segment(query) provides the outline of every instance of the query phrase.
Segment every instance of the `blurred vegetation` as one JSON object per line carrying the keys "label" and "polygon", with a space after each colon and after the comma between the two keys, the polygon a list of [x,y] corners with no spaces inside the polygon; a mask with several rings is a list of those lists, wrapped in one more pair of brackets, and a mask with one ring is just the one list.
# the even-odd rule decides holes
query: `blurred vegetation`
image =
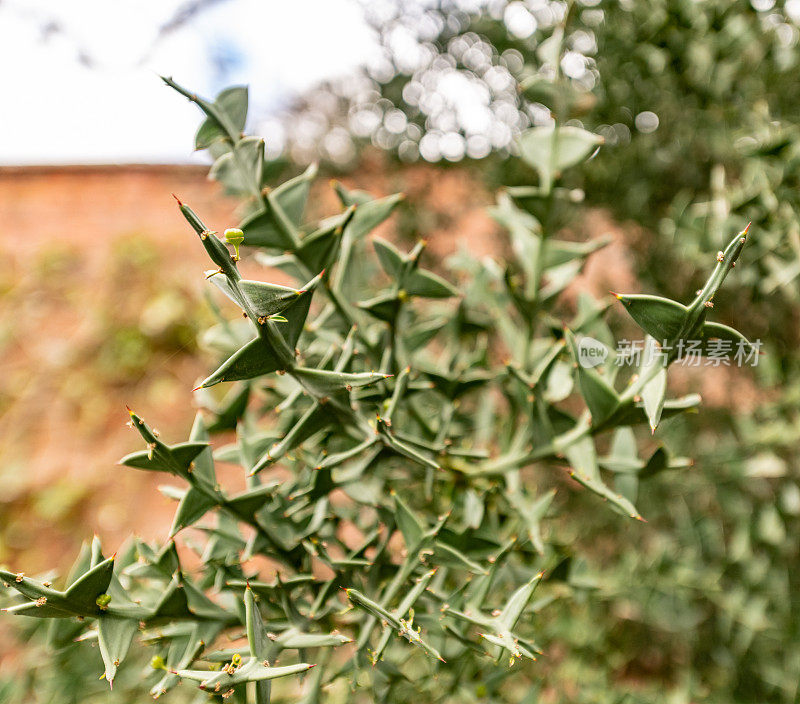
{"label": "blurred vegetation", "polygon": [[[588,545],[586,599],[550,624],[551,638],[567,655],[555,659],[560,681],[579,683],[552,701],[624,701],[639,701],[635,691],[658,679],[668,687],[662,694],[642,693],[641,701],[796,702],[800,673],[800,469],[797,451],[800,427],[799,325],[800,261],[800,137],[797,120],[800,96],[796,89],[800,4],[794,1],[663,0],[622,2],[489,2],[476,14],[448,1],[429,7],[394,5],[394,10],[372,18],[385,42],[384,62],[365,75],[369,85],[354,93],[343,83],[325,87],[337,100],[329,122],[348,125],[356,145],[364,143],[358,121],[368,119],[372,144],[395,152],[401,160],[456,161],[491,149],[492,154],[467,167],[478,169],[494,184],[530,184],[532,173],[507,155],[514,152],[514,136],[531,124],[546,124],[554,111],[606,137],[606,144],[588,168],[569,178],[572,186],[585,189],[587,203],[648,228],[631,248],[644,289],[666,291],[689,298],[700,283],[699,253],[720,249],[727,234],[753,221],[753,248],[719,308],[720,319],[747,321],[746,330],[764,341],[767,353],[752,377],[759,385],[756,409],[744,401],[747,372],[733,377],[729,404],[705,409],[696,419],[672,421],[666,432],[675,448],[697,460],[692,470],[658,480],[642,503],[652,529],[647,543],[631,542],[627,532],[587,511],[587,535],[605,537]],[[569,52],[560,65],[570,80],[561,95],[549,84],[548,41],[564,25]],[[489,120],[473,122],[451,85],[474,88]]]}
{"label": "blurred vegetation", "polygon": [[[2,270],[3,307],[0,313],[0,350],[4,372],[0,377],[0,474],[5,488],[0,503],[0,562],[17,561],[21,555],[34,556],[37,563],[67,566],[65,550],[74,550],[85,535],[85,522],[99,503],[109,501],[109,473],[92,471],[96,463],[91,447],[119,429],[119,408],[134,393],[173,401],[175,366],[196,356],[198,330],[211,313],[197,304],[196,295],[159,266],[159,245],[147,236],[132,234],[113,240],[100,258],[88,256],[81,246],[65,240],[29,254],[3,247],[3,257],[9,265]],[[39,339],[34,332],[50,324],[54,334]],[[58,443],[69,442],[69,452],[51,450]],[[31,520],[43,523],[43,531],[30,531]]]}
{"label": "blurred vegetation", "polygon": [[[618,219],[638,222],[654,233],[635,253],[641,274],[660,290],[668,285],[681,296],[688,298],[700,282],[691,261],[701,252],[722,247],[726,233],[752,221],[760,233],[755,266],[745,274],[734,307],[741,311],[740,295],[747,298],[746,312],[760,337],[768,338],[781,356],[774,368],[779,374],[797,373],[792,351],[800,342],[798,312],[800,269],[799,191],[800,141],[796,120],[800,6],[796,1],[658,0],[651,2],[528,2],[497,0],[477,4],[479,13],[454,0],[434,3],[376,3],[365,11],[382,40],[383,52],[359,78],[326,83],[297,106],[290,125],[288,152],[298,159],[320,158],[338,170],[355,161],[366,143],[394,153],[401,161],[461,162],[481,173],[492,187],[530,183],[531,170],[506,156],[516,151],[514,140],[527,126],[548,123],[552,112],[605,136],[606,144],[591,170],[571,177],[571,185],[584,188],[588,203],[611,210]],[[547,60],[548,40],[568,16],[567,51],[560,61],[569,88],[561,94],[553,93]],[[659,263],[676,255],[687,263],[675,272]]]}
{"label": "blurred vegetation", "polygon": [[[383,40],[384,53],[356,80],[331,81],[296,107],[300,116],[313,115],[314,138],[290,132],[290,153],[300,159],[320,158],[341,170],[368,144],[392,153],[401,161],[457,162],[492,185],[531,183],[533,173],[513,158],[516,137],[530,125],[547,124],[554,112],[603,135],[607,143],[588,168],[568,176],[569,185],[585,190],[587,206],[609,209],[620,222],[634,222],[647,229],[629,245],[643,288],[689,298],[700,283],[699,253],[720,249],[727,234],[752,221],[754,237],[747,265],[730,283],[733,293],[718,302],[720,319],[736,319],[766,346],[758,368],[731,378],[730,403],[708,409],[690,421],[672,421],[667,433],[695,463],[693,470],[659,480],[644,506],[658,537],[632,550],[617,527],[600,521],[587,533],[604,535],[616,548],[610,556],[590,549],[591,578],[585,605],[555,624],[555,640],[568,645],[562,674],[583,683],[567,700],[600,701],[602,693],[623,682],[622,691],[655,679],[707,701],[792,702],[800,695],[799,519],[800,346],[800,136],[797,123],[800,3],[793,0],[654,0],[650,2],[485,2],[476,13],[463,3],[445,0],[437,3],[380,3],[366,13]],[[549,81],[548,40],[565,25],[567,90],[555,95]],[[745,398],[751,381],[757,384],[755,409]],[[588,679],[599,689],[594,696],[582,688]]]}

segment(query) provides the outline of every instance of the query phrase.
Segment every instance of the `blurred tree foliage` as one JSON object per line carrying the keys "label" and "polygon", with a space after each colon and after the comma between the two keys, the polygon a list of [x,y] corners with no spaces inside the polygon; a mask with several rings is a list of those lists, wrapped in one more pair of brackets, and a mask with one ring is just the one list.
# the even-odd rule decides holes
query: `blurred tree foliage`
{"label": "blurred tree foliage", "polygon": [[[299,110],[315,109],[317,130],[339,136],[320,140],[322,158],[337,162],[337,151],[352,158],[368,141],[406,161],[472,161],[493,184],[529,184],[533,173],[517,160],[508,160],[518,135],[530,125],[548,124],[554,114],[605,136],[606,148],[570,185],[585,189],[587,202],[644,225],[649,233],[636,251],[639,273],[654,286],[691,295],[700,282],[697,253],[721,248],[725,235],[752,220],[755,236],[749,271],[741,271],[722,315],[744,316],[769,349],[757,371],[759,402],[752,413],[735,405],[706,412],[698,422],[675,421],[666,431],[676,445],[697,459],[694,471],[660,479],[644,510],[658,529],[640,551],[627,550],[620,527],[593,518],[591,534],[606,535],[609,548],[595,541],[586,562],[586,589],[596,594],[552,624],[570,655],[556,667],[579,682],[582,697],[596,686],[598,702],[621,684],[610,680],[612,670],[628,686],[663,678],[673,683],[675,699],[644,697],[640,701],[685,701],[677,691],[706,701],[795,702],[800,671],[799,472],[796,448],[800,435],[798,360],[798,282],[800,274],[800,141],[797,127],[800,2],[656,0],[649,2],[489,2],[471,6],[446,0],[435,4],[378,3],[367,13],[382,38],[384,53],[358,81],[329,84]],[[551,38],[563,30],[567,49],[557,68],[568,78],[553,92]],[[349,133],[353,148],[342,148],[342,132]]]}
{"label": "blurred tree foliage", "polygon": [[[441,0],[436,3],[377,2],[365,6],[366,15],[380,36],[383,49],[363,74],[323,85],[296,107],[300,118],[289,127],[290,153],[299,160],[320,157],[340,166],[356,159],[359,146],[370,143],[405,160],[452,161],[481,158],[480,167],[494,185],[530,182],[531,171],[504,157],[516,151],[515,138],[529,126],[549,123],[554,112],[606,137],[606,147],[590,173],[580,176],[591,203],[611,209],[620,219],[634,219],[664,236],[650,245],[647,261],[657,261],[674,250],[688,258],[708,249],[721,247],[726,233],[752,220],[760,232],[758,265],[745,280],[759,315],[785,348],[797,345],[796,327],[786,328],[787,308],[763,303],[774,292],[791,304],[798,302],[797,279],[800,274],[800,236],[797,225],[798,134],[796,127],[799,2],[692,0],[550,2],[546,0],[472,2]],[[548,55],[552,33],[564,31],[567,51],[559,60],[567,89],[555,93],[550,78],[555,69]],[[699,283],[689,272],[678,280],[687,295]],[[647,273],[663,286],[664,267],[649,267]]]}

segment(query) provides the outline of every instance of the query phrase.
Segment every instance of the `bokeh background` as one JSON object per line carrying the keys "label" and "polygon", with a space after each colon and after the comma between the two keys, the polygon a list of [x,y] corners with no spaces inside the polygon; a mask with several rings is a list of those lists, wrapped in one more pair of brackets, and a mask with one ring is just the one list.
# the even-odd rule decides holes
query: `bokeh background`
{"label": "bokeh background", "polygon": [[[766,353],[755,369],[716,369],[678,376],[676,383],[705,397],[701,416],[664,425],[674,450],[696,459],[692,470],[653,481],[639,508],[651,519],[643,538],[609,522],[601,540],[586,540],[586,600],[552,629],[548,668],[578,692],[588,681],[621,693],[653,688],[664,696],[649,701],[690,701],[686,691],[738,702],[797,702],[800,671],[800,495],[797,444],[800,439],[800,299],[800,83],[800,0],[587,0],[571,3],[542,0],[203,0],[115,1],[1,0],[0,61],[4,98],[0,125],[0,562],[34,571],[68,566],[80,541],[95,529],[113,549],[132,529],[147,539],[165,536],[174,506],[156,490],[158,479],[116,466],[117,459],[136,446],[126,427],[125,405],[157,409],[163,436],[183,437],[195,413],[189,392],[210,364],[197,336],[211,319],[202,274],[204,263],[169,195],[175,191],[219,231],[236,223],[235,204],[208,175],[208,164],[191,150],[199,114],[157,79],[163,73],[209,97],[233,82],[250,84],[250,131],[264,136],[276,180],[318,160],[325,174],[378,195],[406,191],[408,200],[385,229],[387,237],[425,236],[440,262],[461,245],[482,254],[502,255],[502,236],[485,211],[499,185],[528,184],[532,175],[515,158],[515,137],[528,126],[548,123],[553,96],[542,76],[549,39],[570,13],[562,70],[574,94],[572,121],[605,137],[605,146],[572,185],[586,194],[573,228],[580,237],[613,237],[583,275],[580,285],[602,300],[612,287],[688,298],[699,285],[710,258],[730,235],[752,220],[754,240],[716,308],[718,318],[763,341]],[[320,186],[311,200],[316,216],[335,208],[330,190]]]}

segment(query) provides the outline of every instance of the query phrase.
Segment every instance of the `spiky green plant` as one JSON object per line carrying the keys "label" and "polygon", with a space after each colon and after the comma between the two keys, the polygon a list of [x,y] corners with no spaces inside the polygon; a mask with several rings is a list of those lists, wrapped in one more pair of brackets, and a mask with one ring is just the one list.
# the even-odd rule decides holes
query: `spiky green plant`
{"label": "spiky green plant", "polygon": [[[546,520],[570,521],[570,495],[583,487],[625,518],[642,519],[635,506],[640,480],[688,464],[659,446],[640,453],[635,428],[698,406],[699,397],[667,398],[666,374],[681,344],[700,339],[700,354],[708,354],[715,339],[751,345],[731,327],[705,321],[710,305],[745,244],[747,229],[733,237],[696,300],[688,306],[655,296],[618,295],[631,317],[663,347],[625,384],[612,353],[600,367],[578,364],[583,337],[612,342],[603,307],[584,295],[567,321],[560,298],[600,242],[577,243],[556,238],[574,207],[575,194],[559,185],[561,173],[586,161],[601,144],[597,136],[571,125],[529,129],[520,140],[521,157],[539,174],[536,186],[503,191],[491,213],[508,231],[513,254],[507,262],[477,260],[464,251],[453,262],[457,285],[423,265],[424,241],[409,250],[370,234],[403,201],[400,195],[378,198],[336,185],[342,211],[310,226],[304,219],[314,168],[270,190],[262,140],[244,135],[248,93],[242,86],[226,90],[210,103],[165,78],[166,83],[198,105],[206,116],[195,142],[215,157],[211,175],[244,200],[244,220],[220,239],[186,203],[177,204],[214,266],[205,277],[240,309],[243,317],[230,321],[222,314],[203,340],[224,359],[195,390],[202,405],[187,441],[169,445],[133,410],[129,420],[145,447],[121,459],[125,466],[174,475],[185,487],[163,489],[179,503],[166,542],[154,546],[133,538],[117,555],[105,559],[98,540],[85,550],[63,587],[4,570],[0,575],[17,594],[7,612],[53,620],[46,637],[63,659],[75,640],[97,642],[109,685],[114,682],[135,637],[155,650],[150,669],[125,681],[126,688],[146,687],[158,698],[183,681],[214,697],[262,703],[275,701],[397,701],[409,695],[422,702],[519,701],[539,665],[510,667],[540,654],[535,621],[553,599],[568,598],[562,586],[570,549],[546,531]],[[256,260],[291,277],[292,287],[243,278],[239,271],[239,247],[255,252]],[[247,481],[244,491],[232,492],[217,481],[216,462],[239,464]],[[87,683],[72,681],[73,701],[93,694]],[[47,698],[31,679],[42,700],[65,701],[64,682]],[[211,435],[233,429],[233,442],[212,445]],[[200,567],[187,568],[183,547],[197,553]]]}

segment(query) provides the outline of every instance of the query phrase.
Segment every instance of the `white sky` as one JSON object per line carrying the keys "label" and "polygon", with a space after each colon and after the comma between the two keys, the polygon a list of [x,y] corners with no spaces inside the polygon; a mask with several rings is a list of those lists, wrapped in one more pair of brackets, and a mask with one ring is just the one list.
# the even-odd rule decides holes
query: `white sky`
{"label": "white sky", "polygon": [[[251,84],[251,102],[262,112],[275,108],[324,78],[347,73],[366,61],[376,49],[375,39],[364,21],[361,7],[353,0],[227,0],[212,7],[152,47],[158,30],[186,0],[1,0],[0,11],[0,164],[131,162],[180,162],[199,159],[192,154],[194,130],[201,120],[199,110],[162,84],[157,74],[171,75],[180,83],[209,97],[230,82]],[[210,56],[229,56],[229,68],[225,75],[218,75]],[[61,29],[43,37],[43,27],[54,20]],[[81,63],[80,54],[85,54],[96,64],[90,68]]]}

